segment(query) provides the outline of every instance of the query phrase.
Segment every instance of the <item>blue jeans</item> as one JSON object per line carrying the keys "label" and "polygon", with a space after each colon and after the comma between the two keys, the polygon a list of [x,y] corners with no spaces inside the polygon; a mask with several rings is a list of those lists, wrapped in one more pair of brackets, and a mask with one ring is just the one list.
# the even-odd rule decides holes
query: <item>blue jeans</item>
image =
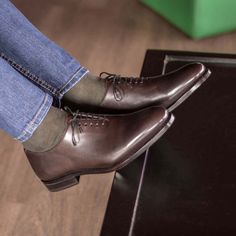
{"label": "blue jeans", "polygon": [[0,0],[0,127],[14,138],[22,142],[30,138],[33,133],[41,123],[52,105],[58,105],[64,94],[72,88],[88,71],[86,68],[82,67],[78,61],[49,39],[33,26],[11,2],[7,0]]}

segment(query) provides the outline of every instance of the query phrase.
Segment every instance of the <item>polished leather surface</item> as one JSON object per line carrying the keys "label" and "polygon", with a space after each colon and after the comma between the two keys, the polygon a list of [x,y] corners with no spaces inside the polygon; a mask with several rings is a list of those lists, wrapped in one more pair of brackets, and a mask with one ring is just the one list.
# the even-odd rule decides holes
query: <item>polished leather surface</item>
{"label": "polished leather surface", "polygon": [[189,90],[199,81],[206,70],[205,66],[200,63],[192,63],[177,70],[171,72],[165,75],[159,76],[147,77],[136,79],[131,80],[128,78],[118,78],[110,79],[106,80],[107,86],[107,92],[105,97],[101,105],[100,104],[101,108],[113,111],[117,110],[120,111],[128,111],[135,110],[146,107],[151,105],[155,105],[162,106],[168,108],[173,104],[180,98]]}
{"label": "polished leather surface", "polygon": [[171,71],[191,61],[202,61],[212,72],[212,76],[205,84],[174,112],[176,118],[176,122],[166,135],[147,152],[129,165],[116,173],[101,235],[106,236],[118,236],[122,235],[149,236],[209,236],[213,235],[228,236],[236,236],[236,183],[236,114],[235,110],[236,104],[236,55],[224,54],[201,53],[149,50],[144,61],[142,76],[150,76],[162,73],[164,61],[166,62],[166,72]]}
{"label": "polished leather surface", "polygon": [[68,124],[68,129],[62,141],[54,148],[46,152],[37,153],[26,151],[27,156],[33,168],[40,179],[46,181],[55,179],[70,174],[78,173],[82,174],[101,173],[114,170],[119,167],[123,162],[128,160],[149,141],[156,136],[163,127],[165,127],[169,120],[170,116],[166,109],[159,107],[150,107],[134,113],[123,115],[112,115],[96,116],[78,119],[74,130],[77,141],[77,145],[72,144],[73,132],[70,122]]}

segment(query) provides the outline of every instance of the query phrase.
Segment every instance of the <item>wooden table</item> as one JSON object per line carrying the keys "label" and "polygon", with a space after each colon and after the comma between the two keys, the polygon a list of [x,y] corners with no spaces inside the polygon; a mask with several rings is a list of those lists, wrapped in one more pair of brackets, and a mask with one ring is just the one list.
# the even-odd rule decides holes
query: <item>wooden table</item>
{"label": "wooden table", "polygon": [[188,63],[195,61],[201,61],[212,70],[212,76],[186,101],[174,111],[176,121],[166,134],[144,154],[135,161],[120,171],[116,173],[101,233],[102,236],[123,236],[127,235],[144,236],[163,236],[174,235],[178,236],[207,235],[222,235],[227,236],[236,235],[236,55],[230,55],[167,51],[149,50],[146,55],[142,71],[142,76],[150,76],[165,73]]}

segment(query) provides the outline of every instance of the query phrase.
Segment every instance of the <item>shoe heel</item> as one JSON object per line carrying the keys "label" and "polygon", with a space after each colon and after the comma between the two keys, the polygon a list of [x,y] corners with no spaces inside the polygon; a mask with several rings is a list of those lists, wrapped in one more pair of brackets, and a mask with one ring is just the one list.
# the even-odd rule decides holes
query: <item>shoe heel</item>
{"label": "shoe heel", "polygon": [[50,181],[42,181],[49,191],[54,192],[60,191],[73,186],[79,184],[80,176],[75,176],[69,175],[71,176],[66,176],[61,178]]}

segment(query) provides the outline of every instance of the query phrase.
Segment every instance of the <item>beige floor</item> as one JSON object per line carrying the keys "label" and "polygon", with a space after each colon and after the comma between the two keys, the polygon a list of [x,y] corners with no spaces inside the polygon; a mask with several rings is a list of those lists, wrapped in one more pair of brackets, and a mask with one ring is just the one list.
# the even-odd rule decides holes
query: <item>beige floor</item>
{"label": "beige floor", "polygon": [[[135,0],[55,0],[15,0],[13,1],[38,28],[77,58],[94,73],[99,73],[103,70],[128,75],[139,75],[146,49],[150,48],[235,53],[236,49],[236,32],[199,41],[193,41]],[[0,136],[0,155],[1,159],[0,172],[0,235],[7,236],[98,236],[100,230],[113,177],[113,173],[104,175],[90,176],[83,177],[79,186],[57,193],[49,193],[35,176],[25,158],[21,145],[13,140],[1,131]]]}

